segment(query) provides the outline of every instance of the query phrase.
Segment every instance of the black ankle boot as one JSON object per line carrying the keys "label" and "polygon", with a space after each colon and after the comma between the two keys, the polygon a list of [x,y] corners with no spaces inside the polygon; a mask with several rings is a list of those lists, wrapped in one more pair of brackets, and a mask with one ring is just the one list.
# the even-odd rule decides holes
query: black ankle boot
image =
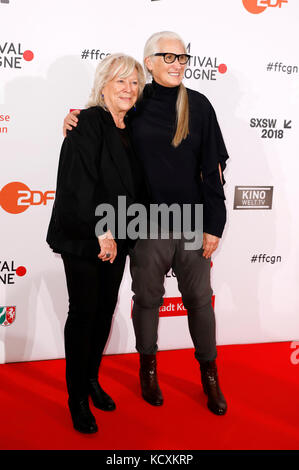
{"label": "black ankle boot", "polygon": [[163,398],[162,393],[159,386],[157,376],[157,371],[156,354],[149,355],[145,354],[140,354],[140,380],[142,395],[145,401],[149,403],[154,406],[159,406],[163,404]]}
{"label": "black ankle boot", "polygon": [[80,401],[73,401],[69,398],[68,403],[71,414],[72,419],[74,428],[81,433],[85,433],[89,434],[97,432],[98,428],[94,417],[90,410],[89,406],[88,399],[83,399]]}
{"label": "black ankle boot", "polygon": [[218,415],[224,415],[227,410],[227,404],[225,399],[222,393],[219,385],[217,369],[215,361],[208,361],[204,362],[200,362],[201,378],[204,392],[208,397],[208,401],[207,405],[210,410],[214,413]]}
{"label": "black ankle boot", "polygon": [[104,411],[111,411],[115,410],[116,406],[114,401],[112,399],[102,388],[99,383],[97,378],[93,379],[89,379],[88,384],[89,382],[89,392],[93,403],[95,407]]}

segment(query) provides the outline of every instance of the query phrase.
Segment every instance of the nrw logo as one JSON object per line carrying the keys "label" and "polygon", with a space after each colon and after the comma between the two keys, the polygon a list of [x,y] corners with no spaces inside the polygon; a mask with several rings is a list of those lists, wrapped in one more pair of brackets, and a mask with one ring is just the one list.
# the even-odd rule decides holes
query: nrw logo
{"label": "nrw logo", "polygon": [[11,182],[4,186],[0,192],[0,206],[7,212],[13,214],[18,214],[23,212],[31,206],[46,205],[49,199],[54,201],[55,191],[48,191],[44,192],[36,190],[32,190],[25,184],[21,182]]}
{"label": "nrw logo", "polygon": [[20,43],[12,43],[7,42],[0,44],[0,67],[7,68],[22,69],[22,60],[29,62],[33,60],[34,56],[33,52],[30,50],[26,50],[22,53],[22,48]]}
{"label": "nrw logo", "polygon": [[1,261],[0,259],[0,282],[5,285],[8,285],[15,284],[15,277],[16,275],[20,277],[22,277],[26,275],[27,271],[26,267],[22,266],[15,268],[15,262],[13,261]]}
{"label": "nrw logo", "polygon": [[258,14],[263,12],[269,7],[277,7],[281,8],[282,4],[287,3],[288,3],[288,0],[242,0],[244,6],[247,11],[253,14]]}
{"label": "nrw logo", "polygon": [[235,188],[234,209],[266,209],[271,210],[272,208],[273,190],[273,186],[261,187],[263,186],[236,186]]}
{"label": "nrw logo", "polygon": [[1,307],[0,308],[0,326],[9,326],[15,321],[16,315],[16,306],[3,306]]}

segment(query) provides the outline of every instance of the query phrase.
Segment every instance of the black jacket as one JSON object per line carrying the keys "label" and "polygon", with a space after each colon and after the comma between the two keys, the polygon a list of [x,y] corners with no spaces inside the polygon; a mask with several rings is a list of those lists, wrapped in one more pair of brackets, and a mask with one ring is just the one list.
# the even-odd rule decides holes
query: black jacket
{"label": "black jacket", "polygon": [[[146,202],[147,195],[145,183],[141,185],[144,189],[143,194],[135,195],[135,178],[140,178],[142,174],[142,169],[136,158],[134,162],[140,171],[134,172],[129,158],[111,114],[100,107],[92,107],[81,112],[77,127],[67,134],[62,145],[59,162],[56,193],[53,209],[47,236],[47,242],[54,251],[60,253],[69,253],[94,258],[100,251],[99,244],[95,232],[95,227],[99,217],[95,217],[95,209],[99,203],[110,203],[114,208],[117,216],[118,196],[126,196],[127,205],[136,202]],[[118,244],[118,250],[125,245],[123,240],[116,240]],[[129,149],[133,156],[133,148]]]}

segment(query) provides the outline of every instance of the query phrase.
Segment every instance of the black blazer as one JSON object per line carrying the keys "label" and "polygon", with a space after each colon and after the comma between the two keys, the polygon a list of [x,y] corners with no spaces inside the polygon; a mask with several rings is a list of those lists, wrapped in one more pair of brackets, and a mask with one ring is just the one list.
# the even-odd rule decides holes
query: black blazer
{"label": "black blazer", "polygon": [[[147,199],[146,181],[138,186],[143,188],[143,193],[136,195],[136,178],[144,178],[142,167],[134,153],[133,148],[129,149],[130,155],[134,160],[133,166],[111,114],[99,106],[81,111],[78,126],[68,133],[62,144],[58,169],[56,195],[47,235],[47,242],[56,253],[69,253],[94,258],[100,251],[98,240],[95,233],[95,227],[99,217],[95,217],[95,209],[99,203],[109,203],[114,207],[117,215],[118,195],[126,196],[127,205],[136,202],[146,203]],[[124,240],[117,240],[118,250],[125,247]]]}

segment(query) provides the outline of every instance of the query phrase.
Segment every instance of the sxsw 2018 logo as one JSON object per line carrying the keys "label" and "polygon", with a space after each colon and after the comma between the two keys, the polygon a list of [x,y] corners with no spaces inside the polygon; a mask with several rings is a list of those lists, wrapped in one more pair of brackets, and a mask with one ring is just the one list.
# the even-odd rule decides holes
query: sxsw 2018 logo
{"label": "sxsw 2018 logo", "polygon": [[282,4],[287,3],[288,3],[288,0],[242,0],[244,6],[247,11],[253,14],[259,14],[263,12],[269,7],[277,7],[281,8]]}
{"label": "sxsw 2018 logo", "polygon": [[12,182],[5,185],[0,192],[0,206],[7,212],[13,214],[18,214],[23,212],[29,208],[29,206],[46,205],[48,200],[54,200],[55,191],[48,191],[44,192],[36,190],[32,190],[25,184],[21,182]]}

